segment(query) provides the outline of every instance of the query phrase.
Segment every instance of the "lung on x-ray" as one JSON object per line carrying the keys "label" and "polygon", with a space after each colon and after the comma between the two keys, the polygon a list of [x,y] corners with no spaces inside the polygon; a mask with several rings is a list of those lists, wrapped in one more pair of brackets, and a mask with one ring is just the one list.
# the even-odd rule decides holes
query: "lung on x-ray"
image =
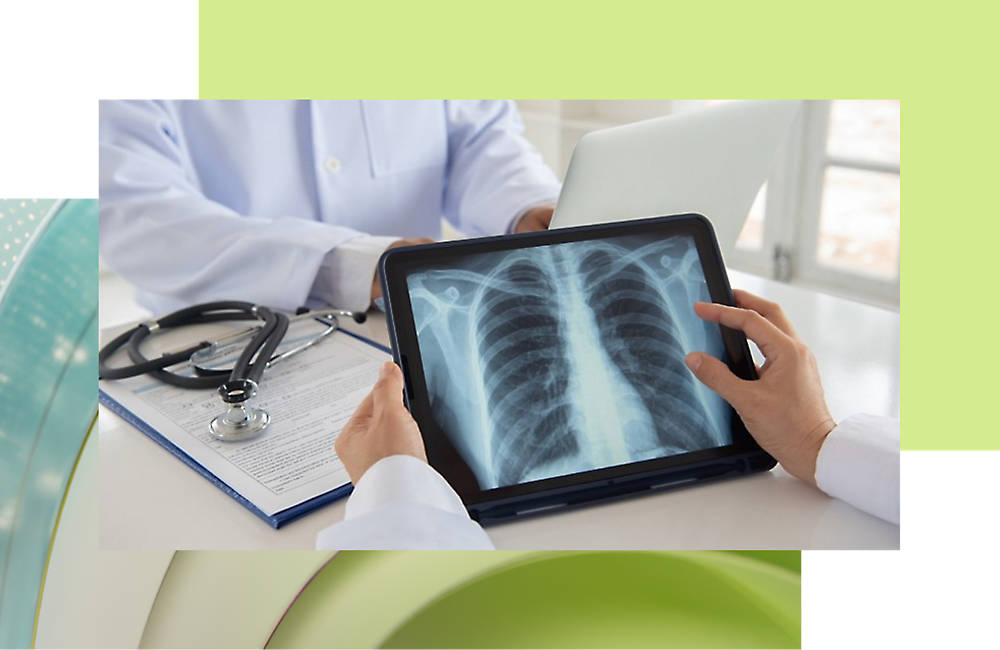
{"label": "lung on x-ray", "polygon": [[692,376],[682,360],[689,351],[701,350],[726,360],[719,327],[701,321],[693,312],[693,302],[710,300],[694,239],[686,234],[663,239],[649,234],[468,255],[444,267],[418,269],[408,276],[408,287],[433,417],[475,476],[482,490],[732,444],[730,407]]}

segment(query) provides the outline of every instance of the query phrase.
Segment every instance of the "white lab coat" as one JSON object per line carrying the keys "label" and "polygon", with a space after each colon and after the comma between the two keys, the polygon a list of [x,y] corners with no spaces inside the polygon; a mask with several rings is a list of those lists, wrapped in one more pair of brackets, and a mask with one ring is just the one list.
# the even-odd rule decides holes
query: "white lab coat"
{"label": "white lab coat", "polygon": [[[492,549],[493,545],[480,526],[469,518],[458,496],[441,476],[427,464],[410,456],[393,456],[379,461],[364,474],[348,501],[344,520],[319,532],[317,543],[318,549]],[[867,415],[855,415],[843,421],[828,435],[817,460],[817,482],[824,492],[868,513],[899,525],[899,420]]]}
{"label": "white lab coat", "polygon": [[286,310],[326,303],[352,310],[368,309],[376,262],[387,246],[398,238],[439,237],[442,215],[467,235],[504,233],[528,208],[557,201],[560,184],[522,134],[523,125],[512,102],[502,101],[103,101],[100,105],[100,250],[108,265],[138,288],[136,300],[155,313],[209,300],[242,300]]}
{"label": "white lab coat", "polygon": [[816,480],[819,488],[829,495],[838,498],[863,511],[896,525],[900,524],[900,442],[899,419],[860,414],[845,419],[827,437],[817,459]]}

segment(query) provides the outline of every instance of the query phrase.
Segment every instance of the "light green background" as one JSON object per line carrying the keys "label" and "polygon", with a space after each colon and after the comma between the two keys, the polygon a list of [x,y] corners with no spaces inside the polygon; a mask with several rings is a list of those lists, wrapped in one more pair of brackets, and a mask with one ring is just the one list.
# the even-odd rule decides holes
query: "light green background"
{"label": "light green background", "polygon": [[[717,552],[540,552],[536,551],[458,552],[247,552],[179,551],[164,572],[138,645],[143,648],[284,647],[335,647],[362,648],[401,644],[410,647],[649,647],[798,647],[801,632],[799,551]],[[117,578],[132,594],[143,591],[141,581]],[[502,634],[492,632],[498,619],[510,623]],[[591,630],[581,637],[584,624]]]}
{"label": "light green background", "polygon": [[[920,101],[908,102],[908,114],[918,125],[908,159],[907,251],[908,333],[913,368],[921,368],[907,383],[913,410],[902,438],[903,449],[1000,449],[1000,435],[983,407],[994,400],[983,310],[967,309],[988,297],[998,222],[994,198],[986,196],[995,168],[986,157],[998,138],[992,102],[977,98],[994,75],[987,62],[997,59],[989,14],[982,3],[956,2],[942,10],[853,0],[819,5],[794,2],[661,3],[630,0],[596,3],[510,1],[500,4],[434,1],[345,3],[314,0],[280,3],[257,0],[201,0],[200,95],[204,98],[313,98],[451,95],[591,97],[783,96],[877,98],[916,94]],[[847,339],[864,333],[844,332]]]}

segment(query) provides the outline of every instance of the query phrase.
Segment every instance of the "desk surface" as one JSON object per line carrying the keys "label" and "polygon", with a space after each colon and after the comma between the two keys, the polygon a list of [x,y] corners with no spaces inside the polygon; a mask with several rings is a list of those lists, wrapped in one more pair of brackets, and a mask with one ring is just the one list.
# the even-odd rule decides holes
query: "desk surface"
{"label": "desk surface", "polygon": [[[771,472],[713,484],[678,489],[487,527],[487,531],[498,548],[523,549],[898,549],[900,529],[828,497],[777,468]],[[100,411],[100,549],[313,549],[317,532],[343,518],[345,501],[337,502],[275,531],[104,407]],[[732,271],[732,284],[781,303],[800,334],[817,356],[831,412],[838,420],[858,411],[899,417],[899,317],[897,313]],[[363,325],[350,327],[374,340],[388,342],[383,318],[376,316]]]}

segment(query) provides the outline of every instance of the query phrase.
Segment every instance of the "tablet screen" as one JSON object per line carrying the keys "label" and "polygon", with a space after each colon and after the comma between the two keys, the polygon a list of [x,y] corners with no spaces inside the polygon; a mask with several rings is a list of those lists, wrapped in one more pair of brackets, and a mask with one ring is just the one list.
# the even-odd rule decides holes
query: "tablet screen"
{"label": "tablet screen", "polygon": [[469,253],[410,268],[405,279],[432,417],[484,490],[732,445],[732,408],[693,377],[683,361],[688,351],[702,351],[727,361],[720,329],[699,319],[691,309],[695,301],[711,301],[695,239],[687,234],[668,236],[656,232],[507,250]]}

